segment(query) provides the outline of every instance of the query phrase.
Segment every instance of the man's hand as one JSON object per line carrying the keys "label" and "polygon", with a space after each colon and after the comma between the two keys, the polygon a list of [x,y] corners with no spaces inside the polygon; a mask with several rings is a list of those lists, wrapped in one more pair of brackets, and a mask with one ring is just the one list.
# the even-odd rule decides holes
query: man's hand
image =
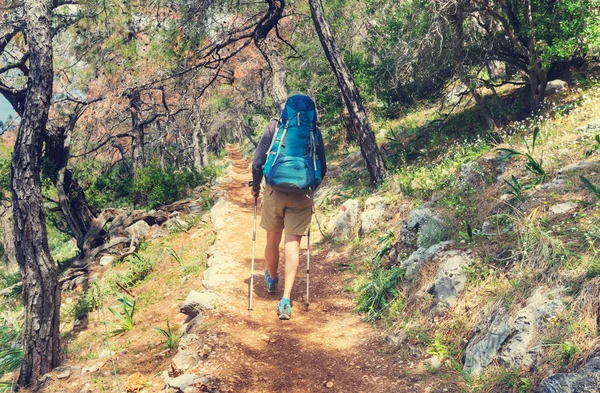
{"label": "man's hand", "polygon": [[257,199],[259,197],[260,191],[261,190],[256,190],[252,189],[251,193],[253,197]]}

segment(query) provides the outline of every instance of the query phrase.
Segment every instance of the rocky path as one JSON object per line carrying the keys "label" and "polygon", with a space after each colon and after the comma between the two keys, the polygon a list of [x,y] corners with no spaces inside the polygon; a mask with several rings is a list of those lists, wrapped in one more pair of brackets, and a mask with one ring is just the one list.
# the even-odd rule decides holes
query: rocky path
{"label": "rocky path", "polygon": [[[196,366],[186,372],[205,376],[206,391],[236,392],[454,392],[455,388],[443,387],[435,377],[417,372],[397,357],[388,353],[378,344],[371,326],[363,322],[354,310],[353,296],[343,291],[344,281],[351,276],[338,268],[344,261],[339,257],[327,258],[328,250],[313,248],[311,255],[311,303],[308,311],[304,310],[305,282],[305,239],[302,243],[301,263],[292,297],[293,307],[291,321],[280,321],[276,314],[276,304],[281,296],[281,288],[277,295],[268,295],[264,282],[264,258],[265,232],[257,224],[256,259],[255,263],[253,313],[247,311],[249,277],[251,261],[253,202],[247,183],[251,178],[248,161],[243,159],[235,147],[228,146],[228,156],[232,163],[225,182],[219,186],[219,198],[210,215],[218,238],[210,251],[209,268],[205,274],[203,285],[218,295],[217,307],[205,313],[202,322],[195,327],[183,343],[196,351],[201,358]],[[284,270],[280,264],[280,277]]]}

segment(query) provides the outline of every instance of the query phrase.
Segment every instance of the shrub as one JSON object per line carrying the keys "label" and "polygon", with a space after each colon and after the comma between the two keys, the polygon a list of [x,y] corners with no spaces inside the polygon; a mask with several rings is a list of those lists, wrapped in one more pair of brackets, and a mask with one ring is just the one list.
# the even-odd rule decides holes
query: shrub
{"label": "shrub", "polygon": [[397,284],[404,278],[404,270],[399,268],[394,268],[387,270],[380,268],[376,268],[372,273],[370,280],[360,286],[359,290],[360,294],[359,299],[358,311],[367,314],[366,321],[373,322],[380,319],[384,312],[390,305],[394,297],[398,295],[398,291]]}
{"label": "shrub", "polygon": [[199,172],[194,170],[178,171],[173,166],[168,166],[163,170],[157,161],[153,159],[148,166],[138,171],[133,181],[132,192],[135,200],[146,200],[149,209],[171,203],[185,196],[187,190],[196,186],[209,183],[215,177],[215,171],[211,168],[207,168]]}

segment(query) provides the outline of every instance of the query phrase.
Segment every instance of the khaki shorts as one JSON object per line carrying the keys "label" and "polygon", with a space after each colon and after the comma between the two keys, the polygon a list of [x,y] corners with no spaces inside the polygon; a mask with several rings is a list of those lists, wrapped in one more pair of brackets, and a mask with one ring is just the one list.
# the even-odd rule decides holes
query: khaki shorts
{"label": "khaki shorts", "polygon": [[267,231],[279,232],[285,229],[286,235],[296,235],[301,236],[305,235],[309,227],[311,221],[313,205],[312,193],[306,194],[287,193],[274,189],[268,185],[265,185],[261,206],[261,219],[260,226]]}

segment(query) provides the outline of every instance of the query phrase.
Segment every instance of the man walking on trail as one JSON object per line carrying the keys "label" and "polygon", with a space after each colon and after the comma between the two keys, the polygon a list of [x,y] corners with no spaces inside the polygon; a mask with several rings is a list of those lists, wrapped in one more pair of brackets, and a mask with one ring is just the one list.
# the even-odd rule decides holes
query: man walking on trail
{"label": "man walking on trail", "polygon": [[285,229],[284,251],[285,255],[285,284],[282,298],[277,305],[277,312],[280,319],[286,320],[291,318],[291,294],[299,262],[300,240],[308,231],[312,217],[314,192],[325,175],[326,171],[325,152],[321,133],[316,126],[316,111],[313,100],[301,93],[294,93],[288,99],[282,110],[281,119],[274,119],[269,122],[256,149],[252,166],[253,181],[252,194],[257,199],[259,195],[261,182],[264,174],[265,184],[261,208],[261,219],[260,226],[267,231],[267,241],[265,251],[266,266],[265,279],[268,292],[272,294],[276,293],[278,285],[279,247]]}

